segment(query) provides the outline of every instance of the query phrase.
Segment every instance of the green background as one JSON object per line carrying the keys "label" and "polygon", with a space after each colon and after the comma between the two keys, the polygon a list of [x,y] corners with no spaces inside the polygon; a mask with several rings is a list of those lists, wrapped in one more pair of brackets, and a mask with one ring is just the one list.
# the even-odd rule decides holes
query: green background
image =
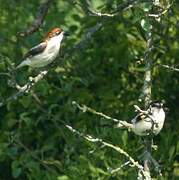
{"label": "green background", "polygon": [[[106,147],[101,148],[99,144],[90,143],[70,132],[60,121],[61,120],[83,133],[92,135],[122,148],[130,154],[134,159],[139,160],[138,156],[143,152],[142,142],[139,137],[128,131],[102,127],[101,125],[110,121],[87,112],[80,111],[72,105],[72,101],[89,106],[112,117],[129,121],[135,114],[133,105],[137,104],[142,107],[138,100],[142,90],[145,70],[144,63],[138,63],[143,57],[147,47],[145,35],[148,29],[147,21],[141,27],[141,20],[146,18],[145,13],[152,7],[152,2],[145,4],[140,3],[122,13],[121,11],[114,17],[99,17],[90,15],[83,0],[54,0],[40,29],[36,32],[26,37],[20,37],[18,33],[27,29],[32,23],[36,17],[39,4],[45,1],[23,0],[0,0],[0,100],[3,101],[18,91],[13,86],[13,80],[11,74],[11,68],[21,62],[23,56],[32,46],[36,45],[51,28],[58,27],[70,32],[71,36],[63,41],[60,54],[67,54],[57,58],[55,66],[49,69],[48,75],[33,87],[32,91],[8,103],[0,108],[0,179],[4,180],[19,179],[41,180],[40,179],[58,180],[79,179],[137,179],[137,169],[128,165],[112,176],[107,169],[114,169],[125,163],[128,159],[113,150]],[[159,179],[179,179],[179,144],[178,140],[179,118],[179,72],[166,69],[158,64],[165,64],[177,67],[179,56],[179,3],[175,2],[159,21],[153,18],[153,41],[154,49],[152,55],[154,65],[152,69],[152,100],[160,99],[164,100],[170,110],[167,115],[164,127],[160,134],[153,139],[158,148],[152,156],[161,164],[163,177]],[[117,0],[91,0],[91,9],[108,14],[115,11],[116,7],[127,1]],[[20,85],[26,84],[29,76],[36,76],[40,70],[30,70],[26,67],[16,72],[13,76]],[[84,42],[80,48],[70,50],[84,38],[86,33],[99,22],[103,22],[103,26]],[[152,177],[159,178],[153,167],[151,171]],[[166,9],[167,0],[160,3],[161,8]],[[154,8],[154,12],[158,12],[158,8]]]}

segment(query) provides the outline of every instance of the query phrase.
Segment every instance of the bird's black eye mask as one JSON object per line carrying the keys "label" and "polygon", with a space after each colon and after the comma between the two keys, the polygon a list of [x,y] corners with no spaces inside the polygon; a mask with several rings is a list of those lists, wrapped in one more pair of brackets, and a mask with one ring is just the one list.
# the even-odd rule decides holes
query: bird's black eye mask
{"label": "bird's black eye mask", "polygon": [[150,107],[163,108],[163,103],[160,101],[152,101],[149,106]]}
{"label": "bird's black eye mask", "polygon": [[169,109],[166,105],[166,104],[161,101],[154,101],[150,103],[149,108],[154,107],[159,108],[157,109],[163,108],[166,113],[170,112],[169,111]]}
{"label": "bird's black eye mask", "polygon": [[155,105],[154,103],[152,107],[161,108],[163,107],[163,104],[161,103],[155,103]]}

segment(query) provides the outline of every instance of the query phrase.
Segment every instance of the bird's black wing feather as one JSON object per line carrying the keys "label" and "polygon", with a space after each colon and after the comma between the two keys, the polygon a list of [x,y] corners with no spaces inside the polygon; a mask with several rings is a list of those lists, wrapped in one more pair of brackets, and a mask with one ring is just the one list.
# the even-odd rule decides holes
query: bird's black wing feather
{"label": "bird's black wing feather", "polygon": [[24,58],[28,58],[29,57],[34,56],[43,52],[47,45],[47,43],[45,42],[43,42],[41,43],[36,46],[32,48],[25,54]]}

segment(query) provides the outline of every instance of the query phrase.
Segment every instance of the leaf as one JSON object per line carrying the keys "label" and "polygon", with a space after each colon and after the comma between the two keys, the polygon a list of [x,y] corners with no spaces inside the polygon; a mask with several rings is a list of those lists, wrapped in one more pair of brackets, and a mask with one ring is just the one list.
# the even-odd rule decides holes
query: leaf
{"label": "leaf", "polygon": [[141,22],[141,26],[145,31],[149,31],[149,30],[151,26],[150,22],[148,21],[150,20],[142,19]]}
{"label": "leaf", "polygon": [[20,100],[20,103],[25,107],[23,108],[28,108],[31,103],[31,97],[29,96],[25,96],[21,98],[23,99]]}
{"label": "leaf", "polygon": [[169,152],[169,161],[171,161],[175,152],[175,146],[171,146]]}
{"label": "leaf", "polygon": [[14,178],[18,178],[20,175],[22,171],[21,168],[17,168],[13,170],[12,174]]}
{"label": "leaf", "polygon": [[141,9],[142,7],[143,11],[147,12],[151,10],[152,8],[152,3],[150,2],[146,2],[141,4]]}
{"label": "leaf", "polygon": [[61,176],[59,176],[58,175],[57,180],[69,180],[69,177],[65,175]]}
{"label": "leaf", "polygon": [[123,135],[122,133],[122,139],[124,146],[126,146],[128,141],[128,135],[127,131],[124,131]]}
{"label": "leaf", "polygon": [[12,174],[14,178],[17,178],[21,175],[22,169],[21,169],[19,161],[16,161],[16,160],[12,162],[11,166],[12,170]]}
{"label": "leaf", "polygon": [[134,24],[139,21],[143,18],[145,14],[144,15],[144,11],[142,11],[139,7],[138,10],[137,8],[135,12],[134,10],[134,13],[132,15],[132,23]]}

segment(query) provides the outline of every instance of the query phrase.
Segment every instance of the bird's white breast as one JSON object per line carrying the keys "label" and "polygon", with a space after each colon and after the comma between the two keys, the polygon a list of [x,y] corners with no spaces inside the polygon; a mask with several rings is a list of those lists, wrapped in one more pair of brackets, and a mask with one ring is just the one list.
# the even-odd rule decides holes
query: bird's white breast
{"label": "bird's white breast", "polygon": [[161,130],[163,128],[165,117],[165,113],[163,109],[159,109],[158,111],[154,111],[153,113],[153,117],[155,121],[156,125],[154,127],[154,134],[158,134]]}
{"label": "bird's white breast", "polygon": [[31,63],[29,65],[33,67],[42,67],[47,65],[51,63],[57,56],[59,52],[61,42],[63,38],[63,33],[62,33],[59,35],[54,37],[47,41],[47,45],[44,51],[38,55],[35,56],[31,58]]}
{"label": "bird's white breast", "polygon": [[143,120],[136,122],[135,119],[132,121],[133,125],[132,131],[136,134],[141,136],[146,135],[147,135],[152,132],[153,133],[156,135],[160,132],[163,126],[165,118],[165,113],[163,109],[159,109],[154,111],[153,111],[150,119],[149,117],[148,117]]}

